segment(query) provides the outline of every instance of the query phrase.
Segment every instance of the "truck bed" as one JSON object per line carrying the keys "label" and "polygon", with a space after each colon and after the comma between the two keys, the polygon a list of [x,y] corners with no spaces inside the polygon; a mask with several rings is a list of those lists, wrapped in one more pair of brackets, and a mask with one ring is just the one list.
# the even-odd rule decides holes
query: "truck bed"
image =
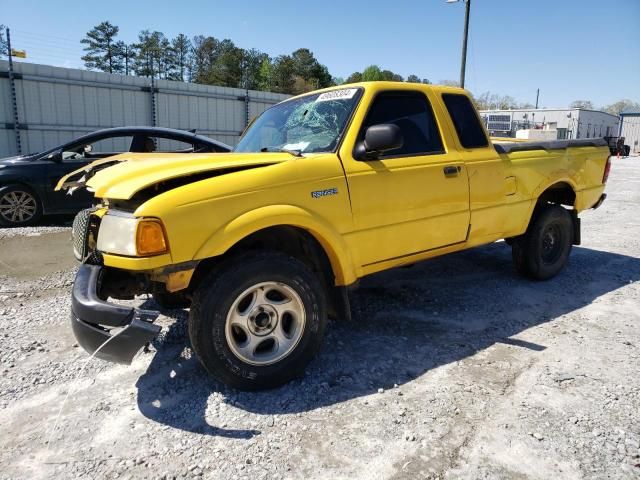
{"label": "truck bed", "polygon": [[550,150],[565,149],[570,147],[601,146],[608,146],[607,141],[603,138],[592,138],[590,139],[560,140],[533,142],[514,142],[494,143],[494,147],[498,153],[504,154],[521,151],[540,150]]}

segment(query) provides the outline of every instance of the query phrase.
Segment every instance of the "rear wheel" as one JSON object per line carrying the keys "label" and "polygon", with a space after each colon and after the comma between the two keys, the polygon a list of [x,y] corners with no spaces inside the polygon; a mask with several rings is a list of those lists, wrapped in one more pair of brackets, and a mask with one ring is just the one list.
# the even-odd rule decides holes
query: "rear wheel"
{"label": "rear wheel", "polygon": [[327,312],[325,292],[316,275],[301,261],[279,252],[251,252],[233,258],[207,276],[195,292],[190,312],[189,333],[193,348],[204,367],[217,379],[239,389],[253,390],[277,387],[299,375],[320,348],[326,325]]}
{"label": "rear wheel", "polygon": [[568,211],[559,205],[547,205],[536,212],[525,234],[514,239],[512,245],[512,255],[514,263],[518,272],[530,278],[544,280],[551,278],[559,273],[567,263],[573,242],[574,233],[572,220]]}
{"label": "rear wheel", "polygon": [[14,227],[27,226],[36,222],[42,216],[42,210],[40,202],[36,194],[30,188],[20,185],[8,185],[10,186],[0,187],[0,226],[9,227]]}

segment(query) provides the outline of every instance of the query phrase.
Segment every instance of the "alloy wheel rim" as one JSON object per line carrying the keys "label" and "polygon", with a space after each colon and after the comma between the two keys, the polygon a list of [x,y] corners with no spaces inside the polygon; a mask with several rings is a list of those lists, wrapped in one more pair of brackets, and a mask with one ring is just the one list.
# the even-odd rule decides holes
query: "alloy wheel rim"
{"label": "alloy wheel rim", "polygon": [[243,362],[254,365],[269,365],[282,360],[295,349],[303,335],[306,321],[304,305],[299,295],[289,286],[283,283],[271,281],[256,284],[247,289],[236,298],[228,312],[225,327],[225,335],[228,346],[234,355]]}
{"label": "alloy wheel rim", "polygon": [[11,191],[0,197],[0,215],[6,220],[13,223],[24,223],[30,220],[35,216],[37,209],[36,199],[30,193],[23,191]]}

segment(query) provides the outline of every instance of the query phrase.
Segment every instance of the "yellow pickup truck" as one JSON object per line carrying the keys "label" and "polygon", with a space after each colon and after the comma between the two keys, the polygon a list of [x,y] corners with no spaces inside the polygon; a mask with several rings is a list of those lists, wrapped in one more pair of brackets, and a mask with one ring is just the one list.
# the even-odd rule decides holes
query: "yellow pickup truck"
{"label": "yellow pickup truck", "polygon": [[372,82],[335,87],[290,98],[268,109],[250,125],[231,154],[124,154],[104,159],[62,179],[57,188],[88,188],[96,198],[95,208],[80,213],[74,223],[74,252],[82,262],[72,292],[72,327],[80,345],[100,358],[126,363],[161,330],[154,322],[159,312],[127,306],[115,300],[151,293],[162,307],[190,307],[189,332],[192,347],[205,368],[219,380],[240,389],[272,388],[300,374],[321,345],[328,316],[349,317],[348,288],[365,275],[503,239],[511,246],[516,270],[535,280],[548,280],[565,266],[572,246],[580,242],[579,212],[601,205],[609,169],[609,150],[604,139],[565,140],[536,143],[491,143],[467,92],[459,88],[391,82]]}

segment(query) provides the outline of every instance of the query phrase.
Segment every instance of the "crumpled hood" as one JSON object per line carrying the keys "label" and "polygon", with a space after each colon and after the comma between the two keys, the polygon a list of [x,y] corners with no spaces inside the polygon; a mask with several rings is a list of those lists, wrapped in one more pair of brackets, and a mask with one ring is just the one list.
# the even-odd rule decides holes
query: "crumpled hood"
{"label": "crumpled hood", "polygon": [[99,160],[67,175],[59,181],[56,190],[86,186],[90,190],[94,192],[95,197],[126,200],[142,189],[167,180],[209,172],[213,174],[222,170],[234,171],[270,165],[290,160],[295,157],[287,153],[208,153],[204,154],[182,153],[125,153]]}

